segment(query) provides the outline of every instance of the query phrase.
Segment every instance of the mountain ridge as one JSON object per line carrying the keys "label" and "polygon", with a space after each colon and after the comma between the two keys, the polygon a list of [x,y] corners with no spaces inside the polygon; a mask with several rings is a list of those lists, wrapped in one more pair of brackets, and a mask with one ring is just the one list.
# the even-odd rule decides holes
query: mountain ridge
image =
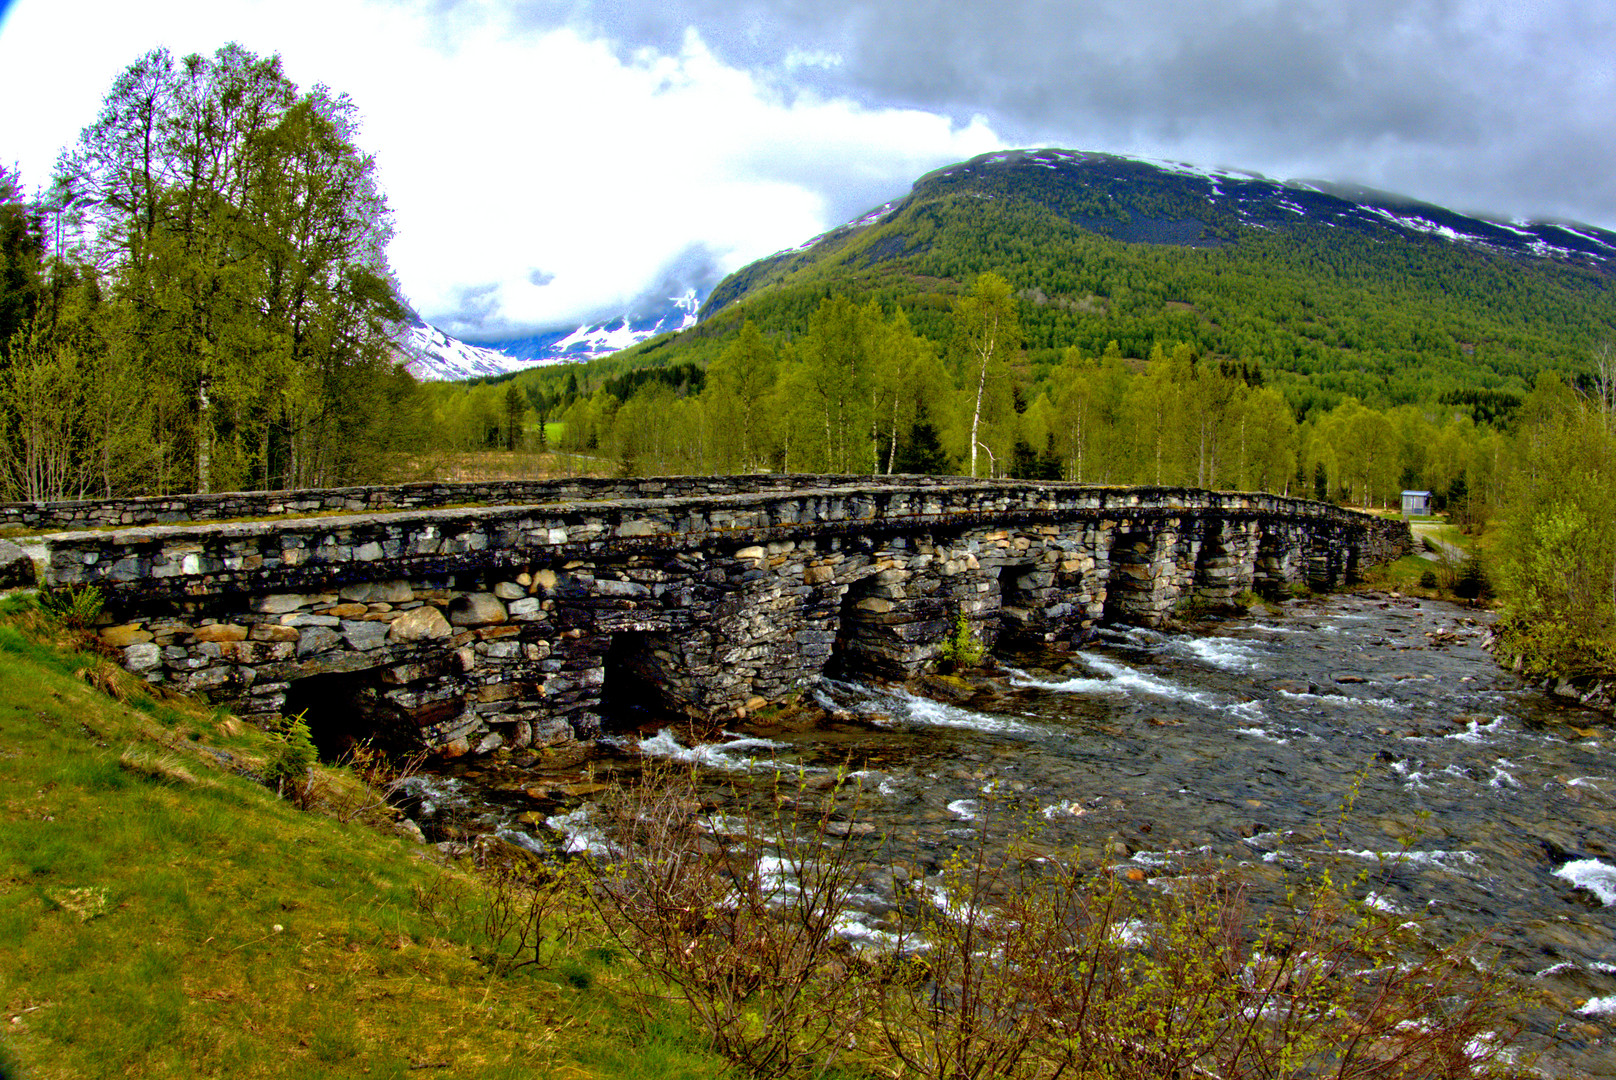
{"label": "mountain ridge", "polygon": [[[1071,223],[1094,234],[1125,242],[1213,248],[1232,241],[1231,229],[1277,229],[1294,223],[1288,216],[1310,217],[1324,226],[1366,232],[1379,228],[1409,237],[1431,236],[1515,257],[1532,257],[1605,269],[1616,265],[1616,232],[1577,222],[1501,220],[1463,213],[1415,198],[1349,183],[1320,180],[1275,180],[1250,171],[1096,152],[1045,148],[993,152],[934,170],[916,179],[909,193],[796,246],[763,258],[727,277],[712,290],[699,316],[705,320],[764,283],[774,281],[821,249],[845,245],[861,233],[888,224],[920,203],[1020,172],[1021,188],[1015,195],[1062,210]],[[1045,170],[1077,182],[1092,193],[1097,187],[1115,203],[1117,179],[1129,180],[1173,178],[1180,189],[1170,201],[1171,216],[1147,216],[1142,223],[1119,207],[1091,203],[1088,214],[1072,213],[1068,193],[1051,193],[1025,183],[1031,170]],[[1188,211],[1198,198],[1206,208],[1200,215]],[[876,262],[893,252],[874,252]]]}

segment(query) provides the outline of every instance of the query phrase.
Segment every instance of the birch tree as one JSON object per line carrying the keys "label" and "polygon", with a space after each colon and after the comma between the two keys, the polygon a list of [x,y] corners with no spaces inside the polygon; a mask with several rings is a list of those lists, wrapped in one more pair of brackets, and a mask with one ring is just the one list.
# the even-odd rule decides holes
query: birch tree
{"label": "birch tree", "polygon": [[953,316],[954,348],[959,361],[963,388],[970,396],[971,410],[968,451],[971,477],[978,476],[978,450],[987,449],[991,458],[994,453],[983,443],[983,422],[997,403],[994,392],[1004,382],[1008,359],[1020,350],[1021,340],[1017,304],[1005,279],[994,273],[984,273],[978,277],[970,293],[956,300]]}

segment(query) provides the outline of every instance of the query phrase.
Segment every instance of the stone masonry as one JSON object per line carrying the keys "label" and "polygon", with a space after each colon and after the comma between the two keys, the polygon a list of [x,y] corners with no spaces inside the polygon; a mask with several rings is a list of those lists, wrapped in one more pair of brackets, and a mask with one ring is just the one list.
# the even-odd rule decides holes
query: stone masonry
{"label": "stone masonry", "polygon": [[595,734],[618,706],[652,699],[664,709],[699,717],[740,714],[798,692],[831,665],[901,679],[927,666],[960,613],[987,643],[1010,638],[1049,643],[1081,636],[1103,621],[1160,624],[1180,603],[1226,604],[1243,589],[1274,591],[1299,582],[1329,586],[1403,553],[1411,542],[1403,523],[1267,495],[886,477],[793,479],[790,489],[709,477],[729,494],[685,494],[696,482],[631,481],[640,497],[56,533],[40,538],[47,587],[98,586],[107,598],[103,638],[150,681],[201,694],[261,721],[331,700],[385,739],[457,754]]}

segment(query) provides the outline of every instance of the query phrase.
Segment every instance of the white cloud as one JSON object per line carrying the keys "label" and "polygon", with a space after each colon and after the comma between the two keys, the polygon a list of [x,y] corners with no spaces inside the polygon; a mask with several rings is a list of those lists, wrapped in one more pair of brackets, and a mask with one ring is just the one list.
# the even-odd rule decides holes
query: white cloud
{"label": "white cloud", "polygon": [[[932,167],[1003,145],[984,120],[958,126],[940,113],[876,107],[799,93],[792,97],[715,57],[692,27],[677,52],[628,51],[573,29],[522,30],[494,0],[461,2],[446,22],[431,2],[385,3],[374,0],[237,0],[227,3],[63,4],[56,0],[18,0],[0,35],[0,94],[31,107],[0,122],[0,159],[19,158],[30,183],[44,182],[56,152],[90,121],[114,75],[152,45],[205,53],[232,39],[259,53],[281,52],[290,76],[304,86],[321,81],[353,97],[364,119],[363,143],[376,154],[398,232],[389,255],[406,292],[423,314],[473,336],[563,324],[624,305],[657,280],[659,269],[699,243],[727,270],[803,240],[863,208],[858,199],[880,202]],[[803,65],[833,64],[833,56],[804,57]],[[63,92],[40,95],[37,88],[54,82]]]}

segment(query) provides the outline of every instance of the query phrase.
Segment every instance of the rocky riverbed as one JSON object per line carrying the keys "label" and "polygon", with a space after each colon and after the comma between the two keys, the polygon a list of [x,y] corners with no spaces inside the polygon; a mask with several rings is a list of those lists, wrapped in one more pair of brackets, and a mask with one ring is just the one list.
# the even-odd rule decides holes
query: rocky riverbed
{"label": "rocky riverbed", "polygon": [[[988,814],[991,844],[1035,821],[1043,844],[1072,846],[1154,880],[1212,861],[1233,865],[1259,888],[1277,887],[1325,861],[1368,872],[1360,887],[1389,909],[1427,917],[1442,935],[1487,934],[1507,967],[1546,997],[1528,1019],[1528,1037],[1548,1075],[1616,1076],[1616,776],[1608,718],[1565,706],[1497,667],[1483,648],[1489,616],[1450,604],[1365,592],[1298,602],[1173,633],[1116,627],[1076,653],[1010,656],[998,676],[904,688],[831,681],[802,709],[748,722],[745,730],[695,732],[643,716],[618,717],[619,734],[602,742],[464,765],[417,783],[412,810],[430,836],[453,842],[471,833],[499,831],[518,844],[587,843],[590,798],[611,776],[631,774],[649,759],[698,763],[713,781],[712,798],[765,798],[781,770],[813,786],[850,772],[863,788],[854,828],[880,839],[871,883],[876,897],[892,875],[930,877],[961,843],[974,843]],[[880,935],[881,905],[874,901],[850,932]]]}

